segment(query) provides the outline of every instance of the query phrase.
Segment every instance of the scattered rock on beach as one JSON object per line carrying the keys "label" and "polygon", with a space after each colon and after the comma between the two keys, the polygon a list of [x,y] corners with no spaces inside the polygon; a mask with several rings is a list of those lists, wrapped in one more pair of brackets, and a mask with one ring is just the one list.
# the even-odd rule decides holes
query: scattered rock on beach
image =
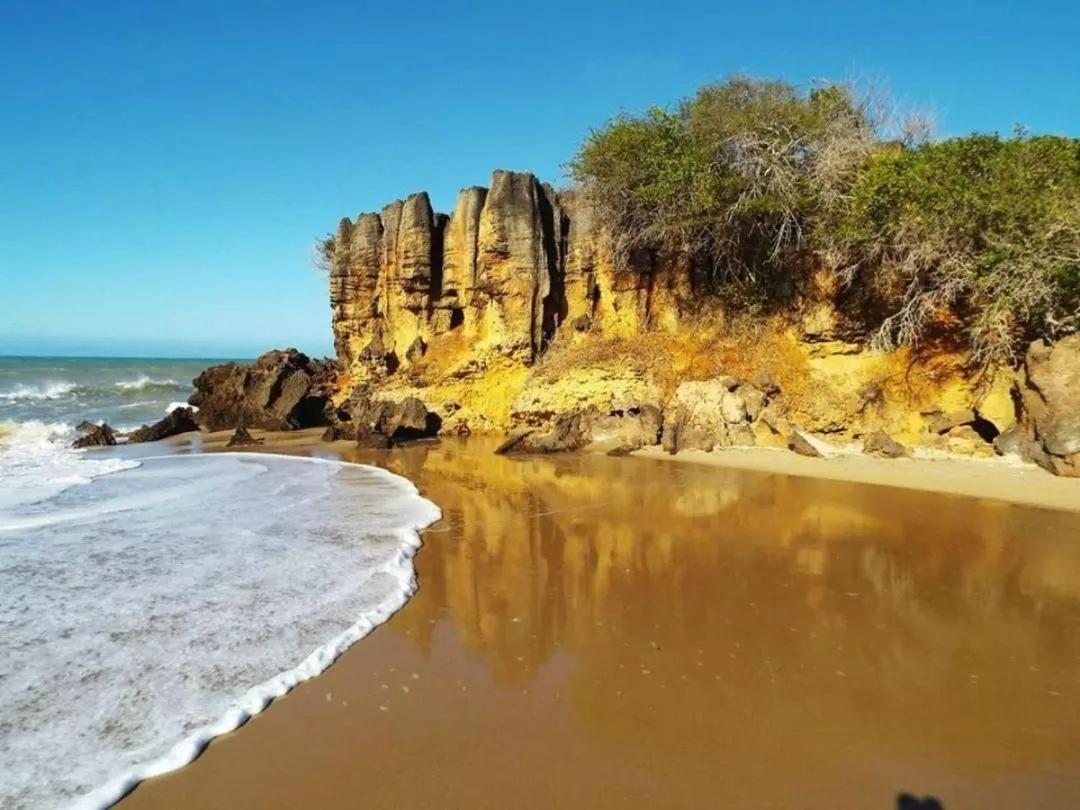
{"label": "scattered rock on beach", "polygon": [[589,434],[587,428],[588,412],[573,412],[560,415],[550,430],[528,429],[513,433],[495,452],[501,455],[538,453],[543,454],[579,450],[589,443]]}
{"label": "scattered rock on beach", "polygon": [[392,447],[393,443],[389,438],[373,429],[365,424],[360,424],[356,428],[352,437],[354,439],[356,447],[362,449],[387,449]]}
{"label": "scattered rock on beach", "polygon": [[260,438],[256,438],[251,435],[247,428],[241,425],[236,427],[226,446],[228,447],[260,445],[264,443],[264,439]]}
{"label": "scattered rock on beach", "polygon": [[77,449],[104,446],[113,446],[117,444],[115,431],[106,423],[97,424],[88,421],[84,421],[75,428],[83,435],[72,443],[72,447]]}
{"label": "scattered rock on beach", "polygon": [[357,391],[335,416],[335,421],[328,427],[323,436],[325,441],[346,440],[355,441],[359,448],[385,448],[400,444],[437,437],[442,425],[441,416],[428,410],[422,401],[415,397],[407,397],[399,401],[372,400],[367,392]]}
{"label": "scattered rock on beach", "polygon": [[803,434],[797,431],[793,431],[788,437],[787,444],[789,449],[797,454],[809,457],[822,458],[822,454]]}
{"label": "scattered rock on beach", "polygon": [[128,443],[139,443],[156,441],[191,431],[197,431],[199,427],[195,420],[195,414],[192,408],[175,408],[161,420],[152,425],[144,425],[128,434]]}
{"label": "scattered rock on beach", "polygon": [[601,452],[610,455],[626,455],[640,448],[658,444],[662,423],[662,416],[658,407],[648,404],[637,404],[628,408],[614,411],[606,415],[596,415],[586,426],[588,443],[585,449],[591,452]]}
{"label": "scattered rock on beach", "polygon": [[907,448],[883,431],[879,430],[866,436],[863,441],[863,452],[875,456],[892,459],[905,457],[909,455]]}
{"label": "scattered rock on beach", "polygon": [[768,373],[760,373],[750,382],[741,382],[730,376],[722,375],[710,380],[683,383],[678,386],[665,411],[661,441],[664,449],[671,454],[686,449],[697,449],[709,451],[717,447],[755,445],[761,430],[756,428],[757,421],[763,417],[774,397],[779,394],[779,386]]}
{"label": "scattered rock on beach", "polygon": [[601,410],[591,406],[557,415],[548,427],[527,428],[513,432],[497,450],[497,454],[543,454],[583,450],[611,455],[625,455],[644,446],[655,445],[658,441],[662,415],[657,407],[649,404],[636,403],[615,408]]}
{"label": "scattered rock on beach", "polygon": [[994,452],[1001,456],[1014,455],[1026,460],[1032,460],[1037,455],[1043,455],[1042,448],[1025,431],[1021,425],[1015,425],[999,434],[993,441]]}
{"label": "scattered rock on beach", "polygon": [[973,409],[965,409],[947,413],[941,412],[935,412],[927,414],[929,421],[927,426],[929,431],[940,435],[945,434],[959,427],[972,424],[976,421],[977,416]]}
{"label": "scattered rock on beach", "polygon": [[326,428],[321,437],[322,441],[329,442],[354,440],[356,435],[356,425],[350,421],[340,421],[331,424]]}

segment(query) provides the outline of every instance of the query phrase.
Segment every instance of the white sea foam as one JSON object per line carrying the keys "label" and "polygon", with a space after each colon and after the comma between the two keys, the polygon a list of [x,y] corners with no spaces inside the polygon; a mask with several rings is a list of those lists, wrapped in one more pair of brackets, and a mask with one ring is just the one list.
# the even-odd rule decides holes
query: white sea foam
{"label": "white sea foam", "polygon": [[235,728],[293,686],[325,669],[339,654],[399,608],[416,587],[411,559],[419,545],[417,530],[438,518],[438,510],[404,480],[382,470],[334,462],[263,455],[223,455],[144,458],[140,467],[62,491],[47,501],[0,508],[0,783],[0,806],[14,808],[69,806],[100,809],[115,801],[141,779],[179,767],[192,759],[214,737]]}
{"label": "white sea foam", "polygon": [[138,390],[163,389],[186,388],[187,386],[176,380],[166,378],[164,379],[154,379],[145,374],[141,374],[131,380],[123,380],[115,383],[115,387],[127,391]]}
{"label": "white sea foam", "polygon": [[0,400],[9,402],[62,399],[71,395],[79,388],[75,383],[64,381],[44,381],[37,384],[18,384],[9,391],[0,392]]}
{"label": "white sea foam", "polygon": [[37,420],[25,422],[0,421],[0,472],[3,482],[0,488],[0,514],[15,507],[52,498],[69,487],[86,484],[100,476],[137,466],[137,462],[115,458],[87,458],[84,452],[71,449],[70,444],[77,434],[68,426],[61,423],[48,423]]}
{"label": "white sea foam", "polygon": [[184,408],[188,408],[194,412],[198,412],[198,407],[189,405],[185,402],[179,401],[175,401],[169,403],[165,410],[166,415],[177,409]]}

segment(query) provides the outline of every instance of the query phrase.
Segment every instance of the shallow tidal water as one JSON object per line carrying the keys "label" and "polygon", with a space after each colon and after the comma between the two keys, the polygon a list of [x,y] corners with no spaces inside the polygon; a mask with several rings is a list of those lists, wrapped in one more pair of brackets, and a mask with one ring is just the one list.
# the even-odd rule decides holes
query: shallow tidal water
{"label": "shallow tidal water", "polygon": [[153,445],[101,453],[72,454],[57,445],[50,452],[79,477],[59,482],[47,466],[23,467],[60,488],[21,487],[22,501],[0,500],[0,807],[10,810],[62,807],[96,810],[117,800],[142,778],[185,765],[215,736],[233,729],[297,683],[324,670],[337,655],[396,610],[414,589],[411,557],[418,543],[415,530],[439,516],[436,507],[418,497],[410,484],[379,469],[299,458],[227,454],[151,456]]}
{"label": "shallow tidal water", "polygon": [[411,479],[442,511],[444,519],[425,532],[416,562],[420,589],[403,609],[322,675],[302,685],[243,728],[214,742],[191,766],[140,785],[120,807],[584,807],[893,808],[900,792],[936,796],[945,808],[1071,808],[1080,806],[1080,518],[1075,514],[893,489],[635,459],[577,456],[518,459],[497,457],[483,441],[445,443],[360,456]]}

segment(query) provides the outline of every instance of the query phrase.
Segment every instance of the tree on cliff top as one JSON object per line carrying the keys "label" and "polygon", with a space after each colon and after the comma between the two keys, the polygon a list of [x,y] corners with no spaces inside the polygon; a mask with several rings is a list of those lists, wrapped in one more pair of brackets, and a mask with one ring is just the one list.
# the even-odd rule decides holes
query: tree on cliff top
{"label": "tree on cliff top", "polygon": [[993,135],[975,135],[925,145],[918,149],[881,152],[869,159],[853,188],[849,203],[833,228],[820,233],[819,246],[831,265],[862,293],[876,299],[885,315],[875,332],[878,345],[916,344],[945,311],[958,318],[976,360],[987,362],[1010,361],[1026,341],[1038,337],[1055,338],[1080,328],[1080,140],[1050,136],[1030,137],[1021,132],[1009,140]]}
{"label": "tree on cliff top", "polygon": [[965,339],[979,362],[1012,360],[1024,342],[1035,337],[1055,338],[1080,329],[1080,140],[1020,134],[1010,139],[981,135],[928,143],[926,127],[900,124],[895,141],[885,140],[886,106],[873,94],[858,93],[846,85],[822,84],[804,93],[788,83],[738,77],[704,87],[672,111],[654,108],[643,115],[622,115],[589,134],[568,169],[589,195],[621,252],[640,248],[684,250],[706,265],[728,304],[773,298],[813,255],[840,275],[880,347],[917,344],[938,325]]}
{"label": "tree on cliff top", "polygon": [[873,100],[839,84],[822,84],[805,93],[784,82],[736,77],[704,87],[671,112],[655,107],[642,116],[621,115],[591,133],[569,166],[572,177],[584,187],[617,236],[619,248],[682,248],[709,260],[718,284],[748,284],[763,291],[775,271],[783,268],[805,247],[814,221],[844,201],[860,167],[878,140],[879,117]]}

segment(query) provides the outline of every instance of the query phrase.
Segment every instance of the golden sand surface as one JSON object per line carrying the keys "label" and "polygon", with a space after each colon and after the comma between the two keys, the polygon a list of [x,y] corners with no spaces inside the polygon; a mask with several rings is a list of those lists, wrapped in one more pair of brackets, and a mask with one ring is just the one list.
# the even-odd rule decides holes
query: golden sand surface
{"label": "golden sand surface", "polygon": [[[453,440],[378,453],[319,443],[308,433],[269,439],[259,450],[329,454],[380,465],[409,478],[444,511],[416,559],[420,589],[402,610],[317,678],[306,682],[237,731],[218,739],[192,765],[142,784],[120,804],[122,809],[161,808],[892,808],[900,791],[937,796],[946,808],[1074,808],[1080,805],[1080,517],[1068,511],[840,481],[652,459],[576,455],[524,458],[496,457],[489,442]],[[222,438],[197,439],[204,451],[220,448]]]}
{"label": "golden sand surface", "polygon": [[674,455],[666,454],[658,445],[635,451],[637,455],[645,458],[850,482],[965,496],[1056,509],[1080,512],[1080,479],[1056,476],[1032,464],[998,457],[986,458],[969,458],[955,457],[886,459],[855,453],[838,454],[825,458],[811,458],[795,454],[785,449],[758,447],[729,447],[712,451],[686,450]]}

